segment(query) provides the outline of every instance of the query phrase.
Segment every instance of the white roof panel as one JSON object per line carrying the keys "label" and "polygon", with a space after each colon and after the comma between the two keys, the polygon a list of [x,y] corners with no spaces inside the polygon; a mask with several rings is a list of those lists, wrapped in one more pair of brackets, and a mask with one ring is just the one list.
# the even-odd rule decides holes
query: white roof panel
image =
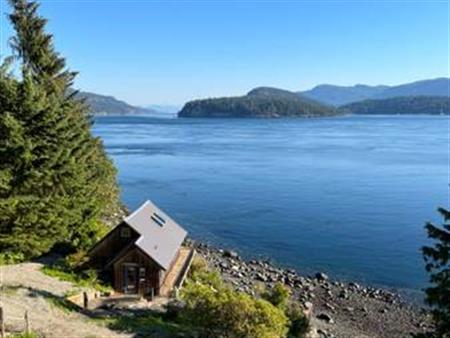
{"label": "white roof panel", "polygon": [[163,269],[167,270],[175,257],[187,234],[187,232],[166,214],[150,201],[146,201],[142,206],[124,219],[124,221],[141,235],[135,243],[140,248],[159,264]]}

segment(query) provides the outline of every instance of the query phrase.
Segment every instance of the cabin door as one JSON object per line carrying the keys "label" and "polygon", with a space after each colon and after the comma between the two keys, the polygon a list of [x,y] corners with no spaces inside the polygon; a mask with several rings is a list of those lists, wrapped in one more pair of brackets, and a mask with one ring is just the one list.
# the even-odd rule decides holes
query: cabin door
{"label": "cabin door", "polygon": [[134,265],[124,264],[123,268],[124,286],[124,292],[130,294],[134,294],[138,293],[138,269],[136,265]]}

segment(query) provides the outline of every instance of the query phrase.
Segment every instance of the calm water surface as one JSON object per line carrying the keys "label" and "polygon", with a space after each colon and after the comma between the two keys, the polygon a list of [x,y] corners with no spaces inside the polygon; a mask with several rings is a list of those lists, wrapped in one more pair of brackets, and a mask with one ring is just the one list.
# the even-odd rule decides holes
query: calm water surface
{"label": "calm water surface", "polygon": [[101,137],[119,169],[119,176],[124,201],[132,209],[147,199],[152,199],[187,229],[193,237],[236,249],[246,256],[265,256],[305,274],[323,270],[336,278],[405,289],[420,289],[426,281],[419,249],[425,243],[424,221],[439,220],[435,209],[448,204],[448,126],[446,117],[410,116],[345,117],[320,119],[227,119],[155,119],[150,117],[110,116],[96,118],[94,132]]}

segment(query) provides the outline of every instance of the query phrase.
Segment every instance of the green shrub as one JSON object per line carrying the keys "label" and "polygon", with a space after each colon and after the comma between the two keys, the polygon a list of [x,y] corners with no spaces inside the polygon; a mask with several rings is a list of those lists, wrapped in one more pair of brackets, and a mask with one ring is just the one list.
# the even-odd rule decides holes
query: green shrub
{"label": "green shrub", "polygon": [[206,261],[203,257],[197,255],[192,262],[191,266],[189,270],[189,275],[191,276],[196,273],[207,272],[208,270],[208,265]]}
{"label": "green shrub", "polygon": [[25,255],[23,254],[24,253],[7,251],[5,252],[0,253],[0,265],[6,265],[19,263],[24,261],[25,259]]}
{"label": "green shrub", "polygon": [[210,272],[203,271],[205,272],[197,272],[193,273],[189,280],[196,283],[209,285],[210,286],[216,289],[220,289],[224,287],[224,283],[222,279],[220,274],[216,271]]}
{"label": "green shrub", "polygon": [[266,290],[262,292],[261,297],[269,302],[273,305],[281,309],[285,310],[287,306],[287,304],[290,298],[291,293],[289,289],[281,283],[277,283],[272,289],[266,289]]}
{"label": "green shrub", "polygon": [[298,303],[290,303],[286,310],[286,314],[288,317],[290,322],[289,331],[289,336],[297,338],[305,338],[309,330],[309,320],[305,315],[303,310]]}
{"label": "green shrub", "polygon": [[196,327],[206,337],[247,337],[272,338],[285,337],[288,330],[288,320],[283,311],[264,300],[254,298],[244,293],[235,291],[225,284],[217,273],[204,273],[196,273],[193,278],[187,282],[181,293],[181,298],[185,303],[185,307],[181,314],[182,320]]}
{"label": "green shrub", "polygon": [[88,256],[84,250],[81,250],[74,253],[67,255],[64,260],[64,266],[66,266],[72,270],[78,267],[79,267],[88,260]]}
{"label": "green shrub", "polygon": [[269,289],[259,286],[259,293],[261,297],[271,303],[271,304],[284,311],[289,320],[289,337],[301,338],[305,337],[309,329],[309,320],[305,315],[303,310],[298,303],[291,301],[291,293],[290,289],[281,283],[277,283],[273,288]]}

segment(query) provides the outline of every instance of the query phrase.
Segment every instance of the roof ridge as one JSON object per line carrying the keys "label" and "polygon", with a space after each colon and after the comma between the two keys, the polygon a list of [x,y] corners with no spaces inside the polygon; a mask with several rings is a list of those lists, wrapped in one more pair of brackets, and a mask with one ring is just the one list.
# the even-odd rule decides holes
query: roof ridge
{"label": "roof ridge", "polygon": [[124,220],[128,225],[128,222],[126,222],[138,213],[148,204],[152,204],[154,205],[150,200],[146,200],[146,201],[139,206],[139,207],[130,214],[123,218],[123,222]]}

